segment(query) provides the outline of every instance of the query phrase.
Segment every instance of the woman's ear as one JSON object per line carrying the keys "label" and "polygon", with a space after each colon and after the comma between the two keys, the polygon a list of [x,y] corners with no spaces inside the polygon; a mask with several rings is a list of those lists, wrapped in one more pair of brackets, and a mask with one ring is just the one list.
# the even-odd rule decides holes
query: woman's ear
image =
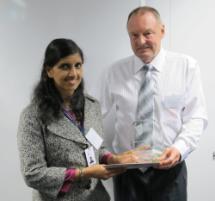
{"label": "woman's ear", "polygon": [[46,72],[49,78],[53,78],[53,70],[52,69],[54,68],[46,67]]}

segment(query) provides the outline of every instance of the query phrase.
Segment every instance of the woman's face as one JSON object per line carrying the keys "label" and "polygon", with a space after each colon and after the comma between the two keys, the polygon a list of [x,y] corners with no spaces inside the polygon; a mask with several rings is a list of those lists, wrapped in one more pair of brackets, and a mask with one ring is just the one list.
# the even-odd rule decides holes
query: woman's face
{"label": "woman's face", "polygon": [[48,77],[53,79],[56,87],[59,91],[63,99],[70,97],[74,92],[77,88],[81,82],[83,75],[82,60],[79,54],[77,53],[76,53],[63,58],[54,66],[51,68],[47,70]]}

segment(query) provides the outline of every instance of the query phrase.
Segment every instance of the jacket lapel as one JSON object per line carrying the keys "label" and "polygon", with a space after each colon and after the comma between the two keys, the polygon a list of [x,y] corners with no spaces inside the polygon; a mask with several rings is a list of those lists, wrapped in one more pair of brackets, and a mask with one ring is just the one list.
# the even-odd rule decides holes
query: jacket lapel
{"label": "jacket lapel", "polygon": [[86,97],[85,102],[85,117],[84,126],[84,130],[85,136],[87,134],[89,130],[92,126],[92,117],[90,117],[90,108],[89,101]]}
{"label": "jacket lapel", "polygon": [[85,112],[84,131],[84,135],[82,134],[78,127],[73,124],[68,118],[63,115],[62,116],[59,120],[53,122],[47,126],[47,129],[53,133],[54,134],[60,136],[69,140],[75,141],[79,143],[87,144],[87,141],[85,137],[83,136],[87,134],[89,130],[92,126],[92,119],[91,110],[89,102],[89,101],[86,97],[85,102]]}
{"label": "jacket lapel", "polygon": [[54,134],[60,136],[69,140],[75,141],[79,143],[87,144],[87,142],[85,138],[81,132],[78,128],[78,127],[73,124],[68,118],[63,115],[58,121],[53,122],[47,126],[47,129],[53,133]]}

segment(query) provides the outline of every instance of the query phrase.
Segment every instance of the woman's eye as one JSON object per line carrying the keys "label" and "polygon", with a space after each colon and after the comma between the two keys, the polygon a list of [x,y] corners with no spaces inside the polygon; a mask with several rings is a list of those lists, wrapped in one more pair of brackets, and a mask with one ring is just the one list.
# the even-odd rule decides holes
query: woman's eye
{"label": "woman's eye", "polygon": [[82,63],[80,62],[78,62],[73,64],[67,63],[63,63],[58,67],[63,70],[68,70],[74,67],[74,68],[79,69],[82,67]]}
{"label": "woman's eye", "polygon": [[60,65],[59,68],[63,70],[66,70],[70,68],[70,65],[68,63],[64,63]]}
{"label": "woman's eye", "polygon": [[75,64],[75,68],[79,68],[78,69],[82,67],[82,63],[79,62]]}

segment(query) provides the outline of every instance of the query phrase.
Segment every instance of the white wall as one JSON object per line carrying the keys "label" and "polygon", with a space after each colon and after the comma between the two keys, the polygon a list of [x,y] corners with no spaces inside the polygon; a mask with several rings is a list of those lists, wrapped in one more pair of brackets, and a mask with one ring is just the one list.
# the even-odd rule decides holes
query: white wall
{"label": "white wall", "polygon": [[[88,91],[93,95],[98,97],[100,88],[99,83],[100,78],[105,68],[115,60],[131,54],[131,52],[125,26],[128,13],[132,9],[136,7],[140,4],[139,0],[126,1],[124,0],[92,0],[88,1],[80,0],[36,0],[0,0],[0,87],[1,91],[0,96],[0,131],[2,138],[0,142],[0,151],[1,167],[0,176],[1,180],[0,189],[1,200],[9,201],[14,200],[29,201],[31,194],[30,189],[26,187],[20,174],[16,138],[17,126],[19,115],[22,109],[29,101],[32,88],[39,77],[43,54],[46,46],[53,38],[60,37],[66,37],[74,39],[82,48],[86,56],[85,73],[85,78]],[[213,106],[214,98],[211,91],[215,85],[215,80],[213,77],[213,50],[215,29],[212,21],[215,17],[213,10],[215,3],[210,0],[166,0],[164,1],[152,0],[142,1],[159,9],[162,16],[166,24],[167,32],[164,42],[164,47],[194,56],[199,62],[201,66],[203,82],[207,101],[210,121],[208,128],[202,137],[199,148],[192,154],[188,160],[189,186],[189,201],[214,200],[213,195],[213,188],[215,185],[215,175],[214,171],[215,161],[212,161],[212,153],[215,149],[213,133],[215,125],[212,119],[215,112],[215,107]],[[111,193],[111,185],[107,184],[108,189]]]}
{"label": "white wall", "polygon": [[[1,180],[0,189],[1,200],[7,201],[18,200],[27,201],[31,200],[31,191],[24,183],[20,173],[16,137],[17,127],[19,115],[24,106],[29,102],[32,89],[39,77],[43,56],[46,47],[51,40],[57,37],[67,37],[76,41],[82,48],[86,56],[86,62],[84,66],[86,85],[89,92],[95,96],[99,96],[99,79],[102,72],[110,63],[119,58],[130,54],[130,49],[128,43],[128,39],[125,28],[127,15],[130,10],[139,5],[139,0],[126,1],[122,0],[89,0],[91,1],[82,0],[0,0],[0,90],[0,110],[1,114],[0,119],[0,131],[1,135],[0,148],[0,176]],[[109,183],[107,186],[110,192],[112,191]]]}
{"label": "white wall", "polygon": [[201,69],[203,85],[205,93],[208,109],[209,123],[208,127],[202,137],[198,148],[190,156],[187,161],[188,167],[188,189],[189,201],[199,201],[204,200],[211,201],[215,200],[214,192],[215,180],[215,162],[213,159],[213,153],[215,150],[215,134],[214,136],[215,125],[213,122],[213,115],[215,115],[215,105],[214,107],[215,97],[213,94],[215,83],[214,75],[215,71],[214,57],[215,53],[214,49],[215,41],[215,28],[214,23],[215,15],[214,10],[215,6],[215,2],[210,0],[167,0],[163,1],[153,0],[148,0],[146,3],[157,8],[160,12],[166,24],[167,32],[166,38],[164,42],[164,46],[172,50],[188,54],[194,57],[199,61]]}

